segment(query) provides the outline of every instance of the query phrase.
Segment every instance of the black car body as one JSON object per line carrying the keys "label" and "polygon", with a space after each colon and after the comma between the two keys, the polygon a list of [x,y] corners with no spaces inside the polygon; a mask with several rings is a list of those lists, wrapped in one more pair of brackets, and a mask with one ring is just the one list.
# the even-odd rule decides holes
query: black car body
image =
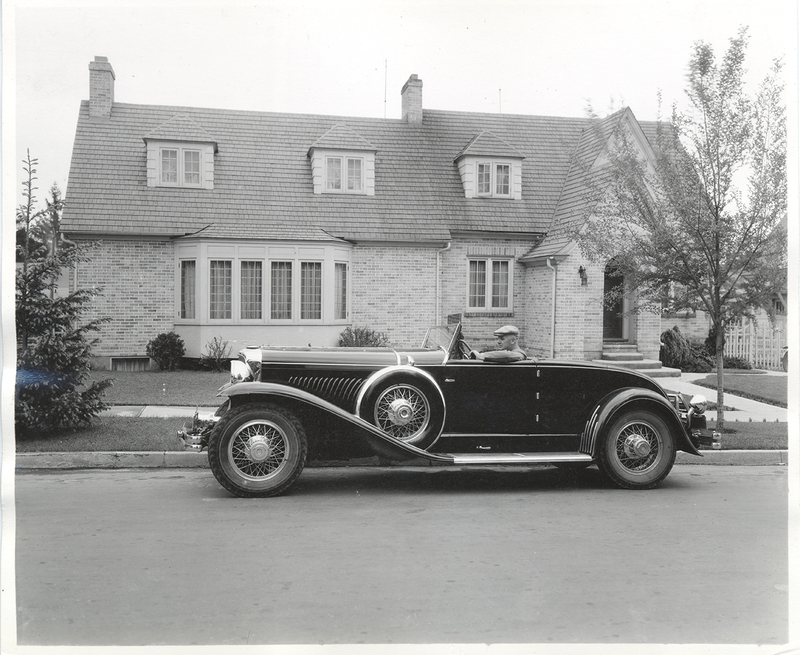
{"label": "black car body", "polygon": [[639,489],[655,487],[671,470],[677,449],[697,455],[700,444],[719,447],[718,435],[706,430],[705,399],[698,395],[687,404],[680,396],[667,394],[652,378],[632,370],[584,362],[530,359],[506,364],[471,359],[459,325],[430,329],[422,348],[401,351],[385,348],[246,348],[232,364],[231,383],[219,391],[228,398],[212,417],[196,418],[178,434],[189,448],[207,450],[214,477],[227,489],[238,496],[271,496],[287,490],[302,471],[309,452],[325,451],[326,458],[346,459],[363,447],[384,459],[439,465],[520,465],[543,464],[586,466],[595,463],[610,480],[621,487]]}

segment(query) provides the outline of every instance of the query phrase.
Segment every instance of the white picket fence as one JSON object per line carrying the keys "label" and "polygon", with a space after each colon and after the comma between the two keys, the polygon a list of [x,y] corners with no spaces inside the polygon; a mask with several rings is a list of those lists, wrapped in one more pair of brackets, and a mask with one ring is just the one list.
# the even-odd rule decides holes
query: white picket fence
{"label": "white picket fence", "polygon": [[778,316],[774,323],[765,317],[756,322],[751,320],[743,320],[734,325],[730,326],[726,332],[726,342],[724,352],[725,356],[738,357],[749,361],[754,368],[771,369],[781,369],[780,359],[783,346],[787,344],[786,329],[786,316]]}

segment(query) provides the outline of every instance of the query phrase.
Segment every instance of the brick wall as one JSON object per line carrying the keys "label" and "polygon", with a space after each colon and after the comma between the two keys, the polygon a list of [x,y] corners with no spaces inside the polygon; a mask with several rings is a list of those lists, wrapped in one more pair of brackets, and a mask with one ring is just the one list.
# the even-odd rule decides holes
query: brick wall
{"label": "brick wall", "polygon": [[398,347],[418,347],[424,338],[427,327],[435,323],[435,283],[436,249],[431,247],[399,246],[355,246],[352,252],[351,267],[352,288],[351,307],[351,321],[353,326],[366,326],[376,331],[386,333],[392,345]]}
{"label": "brick wall", "polygon": [[104,325],[99,333],[100,341],[93,347],[93,354],[98,357],[119,356],[146,356],[146,343],[158,334],[173,329],[174,303],[174,261],[172,242],[151,240],[146,241],[102,239],[94,242],[90,261],[78,265],[77,280],[79,288],[102,287],[104,292],[92,301],[90,314],[86,318],[111,317],[111,322]]}

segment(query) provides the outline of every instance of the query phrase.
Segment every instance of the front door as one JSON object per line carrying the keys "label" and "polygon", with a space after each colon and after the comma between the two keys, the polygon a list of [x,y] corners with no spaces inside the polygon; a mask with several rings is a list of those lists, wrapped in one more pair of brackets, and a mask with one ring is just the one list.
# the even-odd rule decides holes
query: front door
{"label": "front door", "polygon": [[603,340],[622,340],[628,338],[626,307],[624,292],[624,275],[611,262],[606,266],[604,280]]}

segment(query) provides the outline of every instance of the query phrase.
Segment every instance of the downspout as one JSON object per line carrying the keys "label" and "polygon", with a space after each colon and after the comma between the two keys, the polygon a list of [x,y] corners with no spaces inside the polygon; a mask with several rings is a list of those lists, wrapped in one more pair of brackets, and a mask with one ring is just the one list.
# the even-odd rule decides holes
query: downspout
{"label": "downspout", "polygon": [[556,279],[557,271],[556,267],[551,264],[552,257],[548,257],[546,260],[546,266],[553,271],[552,280],[551,303],[551,333],[550,358],[554,358],[555,340],[556,297]]}
{"label": "downspout", "polygon": [[436,286],[435,309],[435,315],[433,325],[439,325],[440,307],[440,258],[441,254],[447,251],[451,248],[452,242],[449,240],[444,248],[437,250],[436,257]]}
{"label": "downspout", "polygon": [[[78,262],[76,259],[73,269],[73,292],[77,291],[78,275]],[[61,240],[66,243],[73,246],[73,247],[77,248],[77,244],[73,241],[67,238],[61,233]]]}

